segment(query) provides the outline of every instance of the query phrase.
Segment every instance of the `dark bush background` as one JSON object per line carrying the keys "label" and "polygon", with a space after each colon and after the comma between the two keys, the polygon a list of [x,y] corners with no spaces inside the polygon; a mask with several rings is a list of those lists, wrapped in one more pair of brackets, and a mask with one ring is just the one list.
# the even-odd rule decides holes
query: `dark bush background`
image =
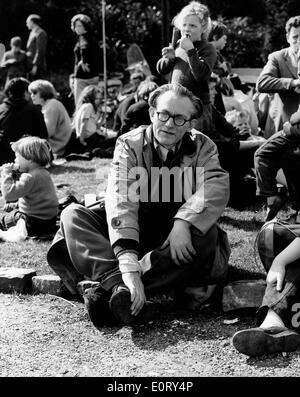
{"label": "dark bush background", "polygon": [[[300,14],[300,0],[226,0],[202,1],[210,8],[212,19],[222,19],[230,29],[229,39],[224,54],[234,67],[262,67],[269,52],[282,48],[286,45],[284,25],[287,19],[292,16]],[[43,25],[49,36],[48,55],[49,71],[61,75],[71,73],[73,68],[73,48],[76,38],[74,34],[70,29],[70,20],[73,15],[80,12],[88,14],[93,20],[95,35],[102,47],[102,31],[101,0],[0,0],[0,40],[8,47],[11,36],[21,35],[25,47],[29,32],[25,26],[26,17],[31,13],[41,14]],[[181,8],[190,2],[185,0],[149,0],[145,1],[125,0],[106,0],[107,61],[109,72],[123,71],[127,65],[126,52],[129,45],[135,42],[140,45],[153,72],[155,72],[155,64],[160,55],[162,45],[169,43],[171,32],[170,21]]]}

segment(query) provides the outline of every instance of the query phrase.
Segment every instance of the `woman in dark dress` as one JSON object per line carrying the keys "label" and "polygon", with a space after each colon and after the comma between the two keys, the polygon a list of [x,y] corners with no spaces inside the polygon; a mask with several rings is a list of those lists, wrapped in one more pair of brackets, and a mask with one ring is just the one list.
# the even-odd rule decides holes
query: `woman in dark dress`
{"label": "woman in dark dress", "polygon": [[99,81],[99,75],[101,67],[100,50],[99,45],[91,33],[91,20],[87,15],[81,14],[76,14],[71,20],[71,28],[76,34],[78,38],[74,50],[75,59],[74,72],[74,81],[73,90],[75,106],[77,106],[79,97],[82,91],[86,86],[93,85],[97,85]]}

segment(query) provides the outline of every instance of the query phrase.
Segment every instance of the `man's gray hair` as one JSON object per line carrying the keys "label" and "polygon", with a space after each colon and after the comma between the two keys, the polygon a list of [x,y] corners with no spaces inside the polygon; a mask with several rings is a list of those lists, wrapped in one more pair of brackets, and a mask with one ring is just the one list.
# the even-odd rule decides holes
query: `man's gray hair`
{"label": "man's gray hair", "polygon": [[160,96],[165,93],[170,91],[174,93],[177,97],[185,97],[189,98],[193,105],[194,109],[192,116],[192,118],[198,118],[202,115],[203,111],[203,106],[201,100],[197,97],[189,90],[181,85],[177,83],[170,84],[166,84],[159,87],[154,91],[150,95],[148,102],[150,107],[157,108],[157,101]]}

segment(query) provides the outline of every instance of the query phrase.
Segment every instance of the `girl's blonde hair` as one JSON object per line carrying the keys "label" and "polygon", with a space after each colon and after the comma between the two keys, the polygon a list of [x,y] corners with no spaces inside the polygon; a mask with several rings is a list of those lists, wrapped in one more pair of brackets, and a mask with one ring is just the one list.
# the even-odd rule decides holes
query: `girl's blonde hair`
{"label": "girl's blonde hair", "polygon": [[172,22],[174,26],[180,30],[182,25],[183,20],[186,16],[193,15],[197,16],[199,19],[203,29],[202,37],[203,39],[207,39],[211,29],[211,20],[209,11],[208,7],[196,1],[192,1],[179,12],[174,18]]}
{"label": "girl's blonde hair", "polygon": [[101,93],[104,99],[104,95],[102,89],[98,86],[92,85],[88,85],[90,86],[86,86],[82,91],[79,97],[78,102],[77,109],[79,109],[83,104],[87,103],[91,103],[93,107],[95,112],[97,111],[97,107],[95,101],[96,101],[96,97],[98,93]]}
{"label": "girl's blonde hair", "polygon": [[27,160],[30,160],[42,166],[46,166],[50,164],[53,159],[53,154],[50,146],[47,140],[38,137],[32,136],[24,137],[17,141],[12,143],[11,146],[13,151],[20,154],[24,158]]}

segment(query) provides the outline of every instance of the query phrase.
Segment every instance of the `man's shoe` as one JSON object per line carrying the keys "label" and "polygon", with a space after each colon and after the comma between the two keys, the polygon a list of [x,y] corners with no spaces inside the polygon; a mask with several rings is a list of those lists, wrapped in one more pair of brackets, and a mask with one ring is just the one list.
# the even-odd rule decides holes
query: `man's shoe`
{"label": "man's shoe", "polygon": [[268,205],[267,211],[267,215],[265,221],[267,222],[275,218],[277,214],[286,202],[287,198],[285,194],[281,194],[283,195],[277,195],[274,200],[274,202],[270,205]]}
{"label": "man's shoe", "polygon": [[175,290],[175,294],[174,299],[176,306],[182,307],[190,311],[196,311],[202,307],[203,305],[208,303],[214,292],[216,286],[200,286],[196,287],[187,287],[184,289],[179,289]]}
{"label": "man's shoe", "polygon": [[109,301],[109,307],[118,322],[124,325],[135,325],[144,324],[152,320],[156,312],[153,302],[146,302],[140,312],[135,316],[131,314],[131,295],[129,289],[125,285],[119,284],[113,290],[113,292]]}
{"label": "man's shoe", "polygon": [[101,286],[92,287],[88,288],[84,291],[83,296],[84,301],[89,317],[93,324],[97,327],[105,325],[116,325],[116,320],[109,308],[109,304],[108,302],[109,296],[108,292],[104,290]]}
{"label": "man's shoe", "polygon": [[249,356],[255,356],[266,355],[279,352],[289,352],[297,350],[300,346],[300,335],[294,331],[284,327],[272,327],[265,329],[258,327],[239,331],[234,334],[232,341],[233,345],[239,352]]}

